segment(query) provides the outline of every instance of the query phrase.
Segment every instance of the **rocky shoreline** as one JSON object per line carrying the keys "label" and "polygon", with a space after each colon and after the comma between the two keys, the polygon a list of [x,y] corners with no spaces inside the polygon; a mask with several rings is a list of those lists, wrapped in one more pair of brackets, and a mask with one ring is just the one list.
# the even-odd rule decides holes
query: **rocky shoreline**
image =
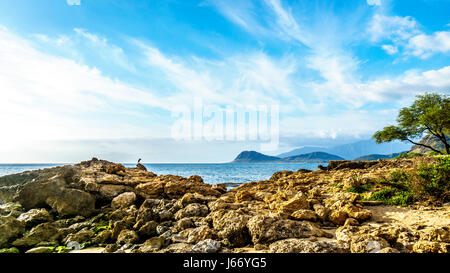
{"label": "rocky shoreline", "polygon": [[40,253],[78,251],[116,253],[222,253],[241,252],[312,253],[428,253],[448,253],[450,249],[450,205],[433,202],[423,202],[404,207],[381,204],[352,189],[359,189],[369,185],[376,189],[384,187],[379,177],[386,177],[394,170],[407,170],[415,168],[420,161],[434,159],[425,157],[420,159],[400,159],[369,161],[331,161],[329,165],[317,171],[300,170],[296,172],[285,171],[275,173],[270,180],[246,183],[230,189],[222,185],[208,185],[198,175],[187,178],[171,175],[157,175],[148,171],[142,165],[132,168],[95,158],[72,166],[64,166],[0,177],[0,252]]}

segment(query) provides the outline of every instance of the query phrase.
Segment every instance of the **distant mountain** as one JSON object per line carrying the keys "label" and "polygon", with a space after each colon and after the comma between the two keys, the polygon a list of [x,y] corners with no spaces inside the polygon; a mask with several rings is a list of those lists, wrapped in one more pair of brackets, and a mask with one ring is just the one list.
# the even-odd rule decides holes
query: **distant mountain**
{"label": "distant mountain", "polygon": [[[444,143],[439,140],[436,136],[430,135],[426,135],[418,142],[432,147],[438,150],[445,150],[445,148]],[[430,149],[422,146],[416,145],[415,145],[411,147],[411,152],[414,153],[427,153],[433,151]],[[450,136],[446,135],[447,142],[449,142],[450,140]]]}
{"label": "distant mountain", "polygon": [[394,158],[400,155],[401,154],[406,153],[409,151],[405,151],[405,152],[389,154],[387,155],[375,154],[367,155],[355,158],[354,161],[372,161],[380,159],[387,159]]}
{"label": "distant mountain", "polygon": [[243,151],[235,158],[233,162],[236,163],[252,163],[271,162],[278,161],[281,159],[278,157],[269,156],[253,151]]}
{"label": "distant mountain", "polygon": [[384,143],[378,144],[373,140],[365,140],[347,144],[334,146],[329,148],[308,146],[296,149],[286,153],[281,154],[277,156],[282,158],[287,157],[308,153],[315,152],[323,152],[339,156],[345,159],[351,160],[358,157],[375,154],[384,155],[401,152],[410,149],[411,145],[400,142]]}
{"label": "distant mountain", "polygon": [[310,153],[304,154],[282,158],[281,161],[290,162],[309,162],[307,161],[321,162],[333,160],[344,160],[344,158],[331,154],[323,152],[314,152]]}
{"label": "distant mountain", "polygon": [[326,162],[330,160],[344,160],[341,157],[334,155],[322,152],[316,152],[299,155],[283,158],[276,157],[272,156],[268,156],[254,151],[244,151],[239,154],[232,163],[280,163],[287,162],[285,163],[302,162]]}
{"label": "distant mountain", "polygon": [[306,146],[301,148],[300,148],[284,153],[278,155],[277,157],[283,158],[300,155],[315,152],[326,152],[327,150],[327,148],[323,147]]}

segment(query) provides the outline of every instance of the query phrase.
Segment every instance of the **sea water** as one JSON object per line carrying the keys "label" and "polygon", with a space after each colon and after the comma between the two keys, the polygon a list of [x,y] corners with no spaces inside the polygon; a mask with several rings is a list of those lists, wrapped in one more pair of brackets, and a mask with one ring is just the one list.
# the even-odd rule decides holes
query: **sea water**
{"label": "sea water", "polygon": [[[159,175],[164,174],[169,174],[187,177],[194,175],[198,175],[202,177],[205,183],[213,184],[224,183],[244,183],[253,181],[257,181],[269,179],[274,172],[287,170],[294,171],[301,169],[317,170],[318,163],[230,163],[212,163],[196,164],[190,163],[186,164],[176,163],[178,164],[145,163],[146,169]],[[0,164],[0,176],[17,173],[29,170],[34,170],[64,165],[66,164]],[[136,164],[123,164],[127,167],[134,167]]]}

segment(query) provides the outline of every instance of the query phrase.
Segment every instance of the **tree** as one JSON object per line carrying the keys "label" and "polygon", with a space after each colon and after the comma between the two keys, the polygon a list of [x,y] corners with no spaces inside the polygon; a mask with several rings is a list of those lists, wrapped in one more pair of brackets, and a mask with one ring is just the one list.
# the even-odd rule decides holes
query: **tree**
{"label": "tree", "polygon": [[422,137],[424,133],[431,134],[444,144],[446,154],[450,154],[450,146],[449,141],[446,135],[450,133],[450,98],[445,95],[441,95],[434,93],[425,93],[427,94],[417,96],[413,104],[409,107],[402,108],[399,113],[397,119],[398,125],[387,126],[382,130],[376,132],[373,136],[377,143],[388,142],[395,140],[408,141],[416,145],[425,147],[440,154],[444,154],[443,152],[429,145],[422,143],[415,142],[414,139]]}

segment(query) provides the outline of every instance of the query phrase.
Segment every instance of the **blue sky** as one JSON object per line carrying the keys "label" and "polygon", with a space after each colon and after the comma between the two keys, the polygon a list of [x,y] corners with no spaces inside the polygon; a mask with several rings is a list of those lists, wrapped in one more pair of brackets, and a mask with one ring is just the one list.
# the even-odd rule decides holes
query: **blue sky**
{"label": "blue sky", "polygon": [[256,141],[174,141],[171,137],[171,126],[175,119],[170,112],[178,105],[192,105],[194,98],[201,98],[205,104],[225,106],[260,105],[280,104],[280,148],[267,153],[274,154],[305,145],[326,146],[367,139],[377,130],[394,122],[398,109],[411,103],[416,95],[428,91],[450,93],[450,0],[357,0],[351,1],[207,0],[199,1],[169,0],[165,1],[77,0],[0,1],[0,115],[3,132],[0,137],[1,162],[75,162],[94,156],[111,160],[132,162],[141,157],[147,162],[228,162],[242,149],[259,149]]}

